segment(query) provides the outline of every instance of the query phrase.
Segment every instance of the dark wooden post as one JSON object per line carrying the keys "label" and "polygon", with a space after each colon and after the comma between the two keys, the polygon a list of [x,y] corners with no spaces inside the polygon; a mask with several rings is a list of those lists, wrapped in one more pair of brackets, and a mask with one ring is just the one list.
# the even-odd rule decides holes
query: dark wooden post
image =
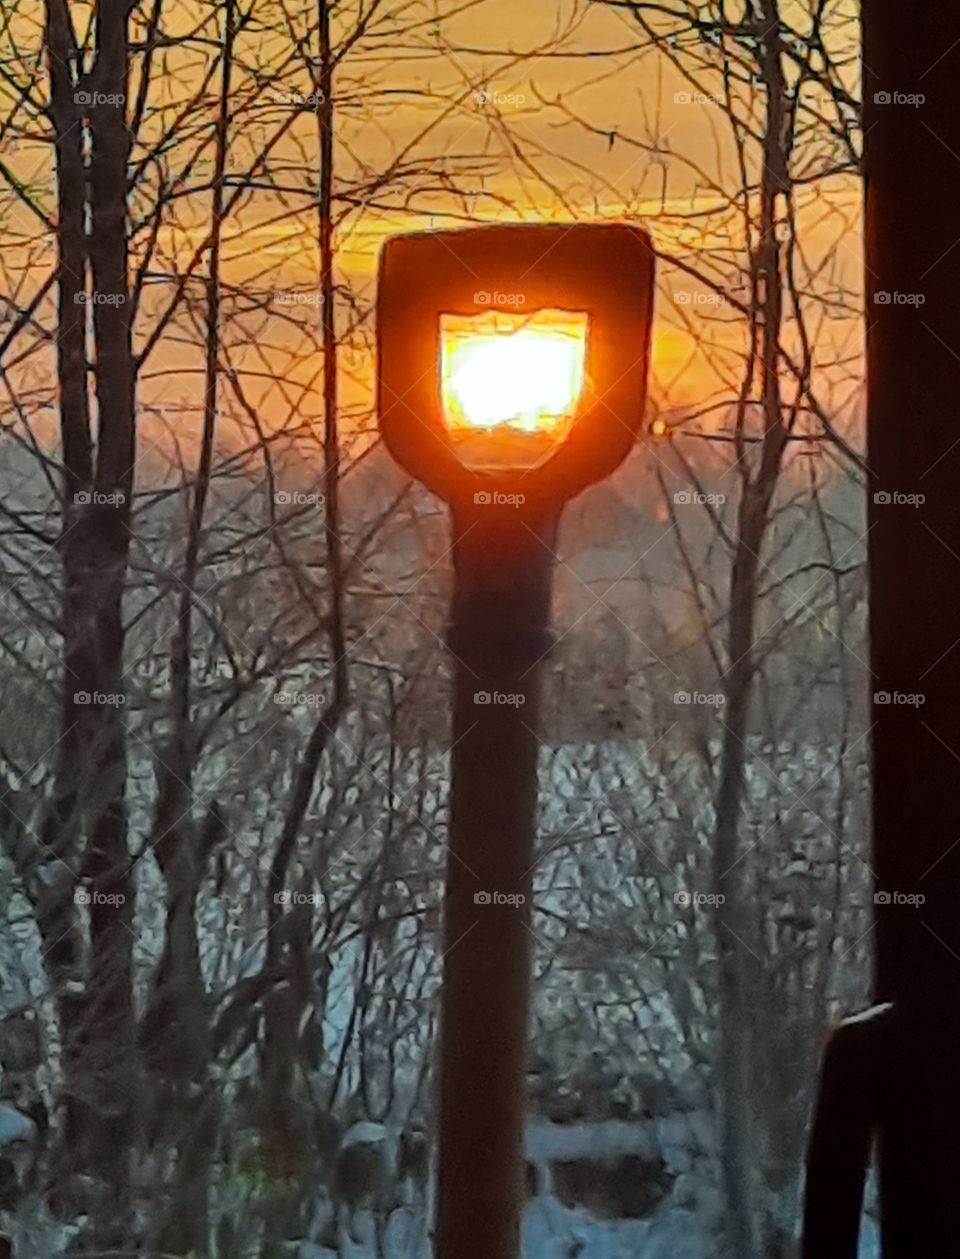
{"label": "dark wooden post", "polygon": [[525,1086],[533,937],[529,926],[536,829],[539,684],[540,666],[549,649],[548,628],[556,519],[528,519],[521,509],[482,502],[454,507],[454,592],[449,644],[455,667],[451,812],[443,943],[444,950],[439,1093],[440,1100],[436,1259],[518,1259],[523,1206],[523,1139],[526,1107]]}

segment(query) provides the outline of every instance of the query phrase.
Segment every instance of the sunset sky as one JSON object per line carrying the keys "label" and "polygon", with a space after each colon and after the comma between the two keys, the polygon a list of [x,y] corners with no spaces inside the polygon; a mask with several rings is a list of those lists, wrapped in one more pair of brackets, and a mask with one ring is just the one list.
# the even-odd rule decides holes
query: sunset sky
{"label": "sunset sky", "polygon": [[[732,303],[746,298],[744,234],[736,150],[720,97],[721,77],[704,62],[691,78],[660,52],[633,50],[642,42],[625,12],[577,0],[517,4],[515,0],[411,1],[387,9],[421,19],[408,37],[396,38],[388,22],[354,47],[336,71],[337,188],[344,196],[336,238],[340,279],[351,295],[341,307],[373,308],[376,256],[386,234],[470,221],[640,219],[675,265],[661,262],[653,351],[653,401],[671,413],[696,408],[709,428],[738,389],[746,323]],[[259,312],[234,313],[236,364],[252,371],[250,387],[270,424],[283,423],[291,405],[308,415],[320,405],[314,388],[295,401],[264,381],[270,373],[307,387],[315,378],[317,307],[308,297],[317,280],[316,220],[311,200],[316,177],[316,122],[308,109],[289,126],[271,156],[272,192],[267,181],[241,197],[224,225],[224,279],[261,295]],[[855,412],[860,378],[860,189],[849,172],[808,181],[795,195],[805,271],[798,284],[821,298],[813,315],[819,386],[825,405],[845,423]],[[256,83],[291,58],[287,33],[256,32],[238,37],[237,106],[228,172],[244,170],[254,146],[288,122],[293,94],[311,90],[302,58],[257,95]],[[166,154],[171,172],[192,163],[185,183],[197,191],[170,204],[161,225],[139,316],[146,329],[169,295],[163,276],[180,273],[205,237],[210,218],[211,127],[185,133]],[[199,387],[198,343],[183,331],[163,338],[139,388],[145,403],[197,400]],[[3,268],[28,292],[49,272],[51,253],[37,245],[37,217],[5,192]],[[144,137],[159,135],[199,81],[207,59],[194,48],[171,50],[165,77],[154,81]],[[349,414],[370,412],[373,332],[366,320],[345,337],[343,398]],[[48,210],[53,206],[52,148],[31,141],[20,114],[22,137],[5,159]],[[403,160],[422,164],[415,191],[369,192],[370,175]],[[147,166],[135,202],[134,261],[149,241],[153,171]],[[214,34],[217,10],[185,1],[168,9],[167,28],[181,34],[206,13],[206,35]],[[20,52],[37,49],[38,27],[27,17],[19,28]],[[837,52],[849,55],[856,29],[841,22],[836,31]],[[796,171],[804,177],[821,159],[799,146]],[[741,114],[759,121],[760,101],[741,95]],[[746,147],[752,182],[759,170],[759,145]],[[423,174],[447,161],[448,174],[438,181]],[[72,6],[81,31],[86,7]],[[425,20],[437,10],[450,17],[441,23]],[[297,294],[279,307],[275,294]],[[467,190],[461,198],[447,190],[457,184]]]}

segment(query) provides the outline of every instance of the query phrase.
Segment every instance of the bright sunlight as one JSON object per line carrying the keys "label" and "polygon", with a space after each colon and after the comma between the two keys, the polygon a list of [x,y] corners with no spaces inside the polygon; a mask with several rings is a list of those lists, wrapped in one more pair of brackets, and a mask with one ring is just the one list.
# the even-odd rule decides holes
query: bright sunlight
{"label": "bright sunlight", "polygon": [[441,320],[440,376],[442,405],[446,422],[464,464],[475,467],[494,467],[509,459],[516,466],[536,466],[566,437],[574,421],[585,382],[587,316],[542,309],[530,317],[490,310],[477,317],[443,316]]}

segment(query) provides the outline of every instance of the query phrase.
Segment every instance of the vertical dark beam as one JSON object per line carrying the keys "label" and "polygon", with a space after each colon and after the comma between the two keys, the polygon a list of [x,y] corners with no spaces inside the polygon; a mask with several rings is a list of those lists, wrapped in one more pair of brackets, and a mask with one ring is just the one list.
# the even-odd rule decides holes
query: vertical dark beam
{"label": "vertical dark beam", "polygon": [[529,927],[536,828],[539,685],[540,664],[547,652],[555,519],[530,519],[520,508],[473,503],[453,509],[455,585],[449,642],[455,673],[450,835],[444,915],[444,951],[440,1049],[436,1259],[518,1259],[523,1205],[523,1138],[533,936]]}
{"label": "vertical dark beam", "polygon": [[863,110],[866,216],[868,541],[873,712],[873,859],[881,901],[877,907],[877,997],[886,1004],[839,1027],[827,1048],[808,1160],[803,1259],[855,1259],[864,1165],[875,1141],[879,1154],[884,1259],[955,1254],[960,1233],[960,1076],[960,747],[960,381],[960,6],[927,0],[908,6],[900,0],[863,0]]}
{"label": "vertical dark beam", "polygon": [[[873,833],[878,889],[887,899],[878,906],[877,993],[893,1007],[875,1021],[845,1079],[848,1090],[866,1092],[862,1103],[879,1136],[883,1250],[887,1259],[955,1253],[960,1232],[960,1085],[956,1068],[960,1050],[960,514],[960,7],[928,1],[907,7],[897,0],[868,0],[864,7],[864,55],[866,222],[870,613],[873,708]],[[850,1026],[839,1031],[829,1052],[836,1060],[859,1032]],[[834,1122],[827,1095],[821,1099],[821,1121]]]}
{"label": "vertical dark beam", "polygon": [[863,60],[867,343],[867,432],[873,783],[873,859],[881,901],[877,908],[877,996],[885,1004],[840,1026],[828,1044],[808,1159],[803,1259],[855,1259],[864,1169],[872,1145],[878,1150],[884,1259],[954,1254],[960,1234],[960,1076],[960,597],[960,30],[960,7],[935,0],[865,0]]}
{"label": "vertical dark beam", "polygon": [[[868,412],[870,621],[873,704],[873,797],[874,861],[880,890],[892,899],[878,908],[878,995],[884,999],[915,995],[921,988],[935,998],[960,995],[960,6],[929,0],[906,6],[899,0],[866,0],[864,7],[864,91]],[[925,896],[921,908],[894,903],[898,896]],[[903,702],[905,696],[923,696],[919,704]],[[917,506],[896,496],[920,496]],[[877,702],[880,694],[901,702]]]}

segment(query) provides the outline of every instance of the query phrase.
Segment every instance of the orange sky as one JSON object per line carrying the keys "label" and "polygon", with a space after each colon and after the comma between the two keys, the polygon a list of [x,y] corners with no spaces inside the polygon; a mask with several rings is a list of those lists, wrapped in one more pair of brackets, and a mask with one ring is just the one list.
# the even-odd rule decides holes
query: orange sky
{"label": "orange sky", "polygon": [[[373,43],[343,64],[337,77],[339,174],[347,182],[365,168],[382,168],[429,125],[416,153],[488,155],[491,170],[481,180],[486,195],[469,198],[466,209],[481,219],[642,218],[660,246],[695,268],[707,260],[714,280],[733,289],[743,257],[742,221],[722,200],[737,188],[734,152],[723,112],[709,94],[697,100],[691,86],[662,55],[627,53],[636,36],[625,14],[572,0],[483,0],[443,28],[444,55],[424,35],[415,49]],[[654,395],[668,408],[701,406],[736,392],[744,323],[708,286],[667,266],[660,267],[653,361]],[[798,215],[806,267],[826,291],[846,296],[818,317],[822,393],[838,411],[850,399],[861,335],[856,302],[860,291],[859,186],[847,175],[800,194]],[[306,201],[267,195],[250,198],[226,225],[224,280],[269,290],[311,290],[317,275],[314,214]],[[376,253],[388,232],[452,224],[448,211],[463,212],[446,194],[417,197],[412,209],[352,208],[336,236],[341,278],[363,304],[373,302]],[[309,381],[317,368],[309,349],[319,310],[306,301],[282,308],[281,319],[249,334],[253,344],[242,352],[241,365],[257,375],[249,389],[262,403],[267,423],[281,422],[291,400],[262,383],[271,368],[291,380]],[[183,336],[163,342],[140,387],[144,399],[199,398],[198,353]],[[200,194],[178,204],[178,225],[159,234],[163,265],[183,265],[207,229],[210,197]],[[352,409],[370,406],[371,365],[369,328],[344,354],[344,397]],[[52,205],[51,150],[26,142],[7,161]],[[315,120],[303,115],[277,154],[284,164],[310,169],[316,161]],[[8,204],[2,232],[6,249],[38,234],[29,212]],[[189,61],[158,90],[157,102],[176,99],[197,68]],[[240,49],[246,64],[275,54],[254,38]],[[30,249],[31,284],[50,266],[49,254]],[[7,252],[2,262],[10,281],[17,278],[17,255]],[[284,104],[274,101],[262,124],[269,129]],[[179,22],[196,15],[195,5],[180,2]],[[316,412],[318,398],[297,401],[302,413]],[[613,54],[605,58],[584,56],[604,49]],[[462,97],[441,123],[441,113]],[[642,147],[656,141],[655,155]]]}

